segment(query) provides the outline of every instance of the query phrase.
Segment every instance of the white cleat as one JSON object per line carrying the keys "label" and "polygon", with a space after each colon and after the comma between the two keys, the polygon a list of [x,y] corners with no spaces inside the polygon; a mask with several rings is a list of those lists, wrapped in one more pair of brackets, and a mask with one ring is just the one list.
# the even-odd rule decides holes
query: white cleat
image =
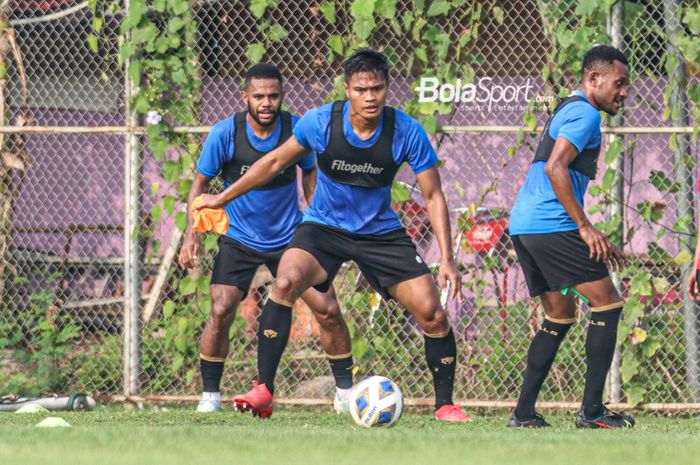
{"label": "white cleat", "polygon": [[201,413],[213,413],[220,412],[222,408],[221,400],[219,395],[215,395],[212,393],[204,392],[201,398],[197,407],[196,412]]}
{"label": "white cleat", "polygon": [[334,409],[337,414],[350,414],[349,401],[348,399],[342,400],[338,398],[337,393],[334,397],[333,406]]}

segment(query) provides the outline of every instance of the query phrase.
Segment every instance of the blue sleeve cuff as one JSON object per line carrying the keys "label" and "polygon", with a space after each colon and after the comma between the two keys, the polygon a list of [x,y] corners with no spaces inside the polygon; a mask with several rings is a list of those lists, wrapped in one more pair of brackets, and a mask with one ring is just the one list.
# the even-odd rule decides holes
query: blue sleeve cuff
{"label": "blue sleeve cuff", "polygon": [[216,177],[218,173],[212,173],[208,172],[202,168],[198,166],[197,169],[198,172],[204,176],[211,179],[212,178]]}
{"label": "blue sleeve cuff", "polygon": [[562,138],[566,140],[570,143],[576,148],[577,152],[577,153],[581,153],[584,148],[583,146],[580,146],[580,144],[573,140],[574,138],[564,133],[563,135],[561,131],[560,131],[557,138]]}
{"label": "blue sleeve cuff", "polygon": [[314,136],[315,132],[316,121],[317,113],[316,109],[311,109],[304,114],[295,124],[292,132],[295,138],[300,145],[308,149],[312,149],[312,142],[308,138]]}
{"label": "blue sleeve cuff", "polygon": [[435,159],[430,162],[427,164],[416,170],[414,170],[414,174],[418,175],[419,174],[437,165],[439,161],[439,160],[436,156]]}
{"label": "blue sleeve cuff", "polygon": [[316,166],[316,153],[312,151],[308,154],[302,158],[302,159],[299,163],[300,168],[305,171],[312,171]]}

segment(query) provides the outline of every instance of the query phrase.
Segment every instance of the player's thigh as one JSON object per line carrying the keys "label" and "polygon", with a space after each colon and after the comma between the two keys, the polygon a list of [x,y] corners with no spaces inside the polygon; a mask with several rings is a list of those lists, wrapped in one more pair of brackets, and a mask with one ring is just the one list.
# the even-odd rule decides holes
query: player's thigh
{"label": "player's thigh", "polygon": [[311,253],[303,249],[291,247],[284,251],[281,257],[275,273],[276,277],[275,284],[276,288],[285,288],[292,287],[300,294],[310,287],[328,281],[328,273]]}
{"label": "player's thigh", "polygon": [[434,282],[433,277],[429,274],[425,274],[394,284],[388,288],[389,294],[410,312],[417,320],[422,325],[432,322],[436,319],[445,320],[444,311],[441,306],[437,289]]}
{"label": "player's thigh", "polygon": [[279,266],[279,277],[301,279],[304,285],[303,290],[311,286],[322,292],[326,292],[331,288],[333,280],[343,262],[351,259],[350,255],[353,245],[352,240],[340,231],[332,229],[313,223],[302,223],[297,227],[293,239],[284,253]]}
{"label": "player's thigh", "polygon": [[576,290],[589,300],[590,307],[601,307],[624,301],[612,281],[610,277],[600,279],[582,283],[573,286]]}

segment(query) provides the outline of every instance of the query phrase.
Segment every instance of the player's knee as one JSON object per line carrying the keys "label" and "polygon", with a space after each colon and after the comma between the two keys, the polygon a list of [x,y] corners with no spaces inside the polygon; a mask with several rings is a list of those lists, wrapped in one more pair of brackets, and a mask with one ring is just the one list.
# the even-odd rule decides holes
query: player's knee
{"label": "player's knee", "polygon": [[290,269],[283,274],[278,275],[275,281],[274,290],[274,295],[288,301],[294,301],[299,288],[300,288],[303,280],[301,273],[294,269]]}
{"label": "player's knee", "polygon": [[232,320],[235,314],[235,307],[231,303],[224,299],[219,300],[213,300],[211,309],[210,314],[210,319],[214,325],[224,325],[231,320]]}
{"label": "player's knee", "polygon": [[421,320],[421,326],[425,334],[441,334],[445,332],[449,329],[449,324],[446,312],[438,304],[423,314]]}

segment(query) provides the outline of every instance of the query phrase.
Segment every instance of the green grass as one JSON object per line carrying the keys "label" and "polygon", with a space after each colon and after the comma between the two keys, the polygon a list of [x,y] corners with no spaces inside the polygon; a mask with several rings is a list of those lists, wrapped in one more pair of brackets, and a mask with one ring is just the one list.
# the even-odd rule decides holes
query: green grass
{"label": "green grass", "polygon": [[94,465],[127,464],[209,465],[266,463],[275,465],[408,464],[436,465],[458,463],[487,465],[554,464],[610,465],[654,463],[676,465],[700,463],[700,420],[692,418],[668,418],[637,415],[638,428],[624,431],[578,430],[573,426],[572,413],[546,415],[554,427],[546,430],[511,430],[504,428],[508,413],[478,415],[468,424],[439,424],[429,415],[409,411],[395,428],[371,430],[355,426],[349,416],[339,416],[329,412],[292,409],[278,410],[270,420],[261,420],[229,411],[222,414],[196,415],[189,410],[152,411],[148,406],[145,411],[127,410],[114,406],[85,413],[52,413],[72,423],[72,428],[41,429],[33,427],[48,414],[28,415],[0,413],[0,463],[9,465],[86,464]]}

